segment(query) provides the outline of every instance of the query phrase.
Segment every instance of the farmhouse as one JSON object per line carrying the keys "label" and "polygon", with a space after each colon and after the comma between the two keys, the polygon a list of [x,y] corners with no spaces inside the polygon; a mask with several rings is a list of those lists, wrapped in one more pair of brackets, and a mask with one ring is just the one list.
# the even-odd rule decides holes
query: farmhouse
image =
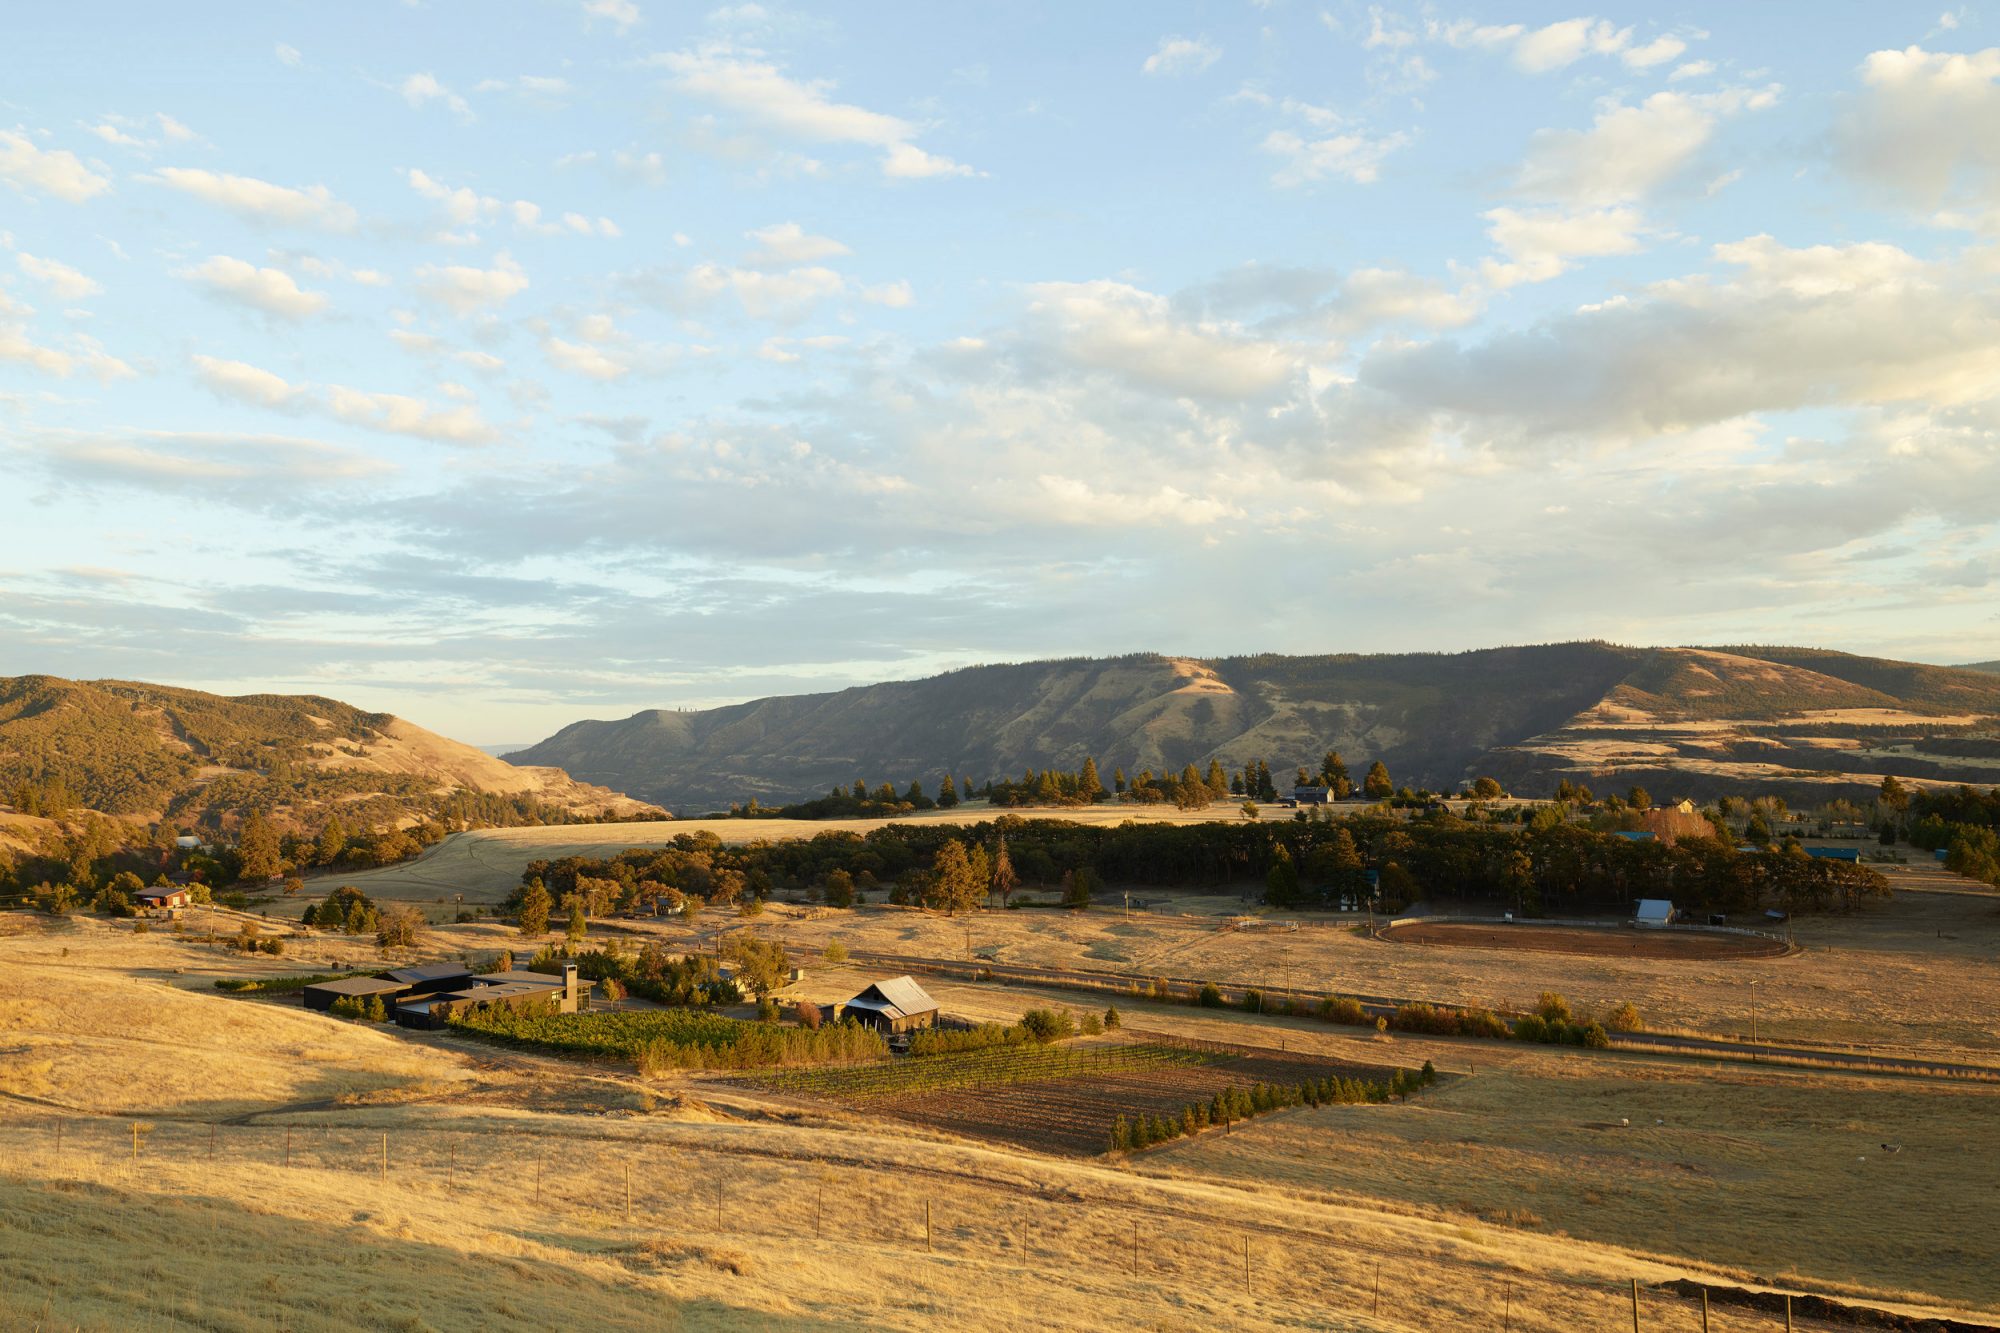
{"label": "farmhouse", "polygon": [[162,886],[143,890],[136,895],[136,903],[140,908],[171,916],[191,903],[191,891],[184,886]]}
{"label": "farmhouse", "polygon": [[858,1022],[886,1033],[900,1033],[933,1026],[938,1019],[938,1005],[910,976],[904,976],[871,984],[865,990],[836,1008],[836,1018],[851,1017]]}
{"label": "farmhouse", "polygon": [[1318,805],[1331,804],[1335,800],[1331,787],[1319,785],[1297,785],[1292,790],[1292,799],[1299,805]]}
{"label": "farmhouse", "polygon": [[397,1002],[393,1017],[400,1026],[425,1030],[447,1028],[453,1016],[476,1006],[495,1005],[522,1011],[574,1013],[587,1011],[593,982],[578,980],[576,964],[569,963],[560,976],[524,971],[510,971],[470,977],[470,984],[451,991],[410,998]]}
{"label": "farmhouse", "polygon": [[1641,927],[1663,927],[1672,923],[1676,917],[1676,911],[1670,900],[1645,899],[1639,900],[1634,922]]}
{"label": "farmhouse", "polygon": [[577,979],[575,965],[566,965],[562,976],[518,970],[475,975],[459,964],[435,964],[395,969],[381,974],[328,981],[306,987],[303,994],[305,1007],[326,1012],[341,998],[364,1002],[379,998],[401,1026],[426,1029],[446,1027],[452,1014],[475,1003],[495,1003],[517,1008],[538,1008],[571,1013],[586,1010],[594,983]]}

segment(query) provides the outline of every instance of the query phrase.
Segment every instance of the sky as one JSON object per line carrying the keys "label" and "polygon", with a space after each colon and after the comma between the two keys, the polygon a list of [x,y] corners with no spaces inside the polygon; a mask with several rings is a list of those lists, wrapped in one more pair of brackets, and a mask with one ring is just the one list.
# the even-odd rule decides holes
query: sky
{"label": "sky", "polygon": [[978,662],[1117,653],[1392,652],[1592,638],[1634,643],[1799,643],[1949,663],[2000,655],[2000,10],[1802,3],[1619,6],[1611,19],[1559,5],[1303,3],[685,5],[649,0],[29,5],[10,17],[0,94],[0,673],[147,679],[227,692],[320,692],[479,743],[531,742],[572,721],[924,675]]}

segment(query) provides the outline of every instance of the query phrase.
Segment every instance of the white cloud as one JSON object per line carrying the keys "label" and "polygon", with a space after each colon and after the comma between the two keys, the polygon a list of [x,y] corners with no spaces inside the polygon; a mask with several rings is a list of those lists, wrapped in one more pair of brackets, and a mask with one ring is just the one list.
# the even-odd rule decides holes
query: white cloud
{"label": "white cloud", "polygon": [[259,179],[188,168],[162,168],[152,177],[159,182],[256,223],[312,227],[335,232],[353,231],[359,221],[355,209],[337,200],[324,185],[296,188],[276,185]]}
{"label": "white cloud", "polygon": [[1556,22],[1523,35],[1515,45],[1514,60],[1518,67],[1530,73],[1542,73],[1565,67],[1588,54],[1608,55],[1617,53],[1629,44],[1632,29],[1620,29],[1608,21],[1589,18],[1578,18]]}
{"label": "white cloud", "polygon": [[2000,47],[1967,54],[1935,53],[1913,46],[1901,51],[1881,50],[1869,55],[1861,68],[1862,90],[1854,109],[1839,125],[1835,136],[1840,161],[1849,172],[1922,212],[1949,206],[1968,206],[1989,213],[1985,225],[2000,226]]}
{"label": "white cloud", "polygon": [[96,281],[60,261],[35,256],[25,252],[17,252],[16,265],[27,276],[48,286],[60,300],[77,301],[101,292],[102,288]]}
{"label": "white cloud", "polygon": [[501,305],[530,286],[526,273],[506,253],[496,255],[493,269],[482,269],[470,266],[425,266],[417,271],[417,289],[435,302],[461,316]]}
{"label": "white cloud", "polygon": [[823,266],[807,266],[778,271],[704,264],[689,269],[686,279],[687,292],[697,300],[711,300],[725,292],[733,294],[746,314],[754,318],[770,318],[791,321],[803,318],[818,302],[847,291],[847,281],[841,274]]}
{"label": "white cloud", "polygon": [[1634,253],[1642,248],[1639,238],[1644,222],[1637,210],[1629,208],[1606,208],[1577,212],[1555,209],[1520,210],[1499,207],[1486,213],[1491,240],[1508,256],[1505,262],[1486,260],[1481,273],[1494,288],[1550,280],[1567,270],[1570,258],[1609,256]]}
{"label": "white cloud", "polygon": [[869,303],[897,309],[911,307],[915,302],[914,293],[910,283],[905,279],[868,287],[862,290],[862,298]]}
{"label": "white cloud", "polygon": [[220,397],[256,406],[285,410],[301,405],[307,396],[307,391],[266,370],[247,363],[195,354],[193,358],[197,378],[212,392]]}
{"label": "white cloud", "polygon": [[1177,36],[1162,37],[1156,50],[1145,59],[1141,69],[1148,75],[1175,75],[1200,72],[1212,66],[1221,56],[1221,49],[1204,38],[1193,39]]}
{"label": "white cloud", "polygon": [[806,233],[801,225],[795,222],[783,222],[747,232],[746,236],[757,243],[757,247],[746,259],[746,263],[759,267],[775,267],[807,263],[850,254],[849,247],[833,239]]}
{"label": "white cloud", "polygon": [[1490,50],[1502,48],[1515,42],[1526,31],[1521,24],[1497,25],[1479,25],[1470,20],[1443,22],[1434,19],[1426,21],[1426,35],[1433,40],[1441,41],[1454,47]]}
{"label": "white cloud", "polygon": [[198,355],[193,358],[197,378],[219,397],[259,407],[290,412],[309,412],[373,431],[450,444],[480,444],[492,440],[497,434],[472,405],[439,408],[422,399],[399,394],[370,392],[338,384],[319,386],[294,384],[276,374],[250,364]]}
{"label": "white cloud", "polygon": [[329,298],[323,293],[301,289],[289,274],[275,268],[263,268],[233,257],[217,255],[196,266],[180,270],[176,276],[197,282],[219,297],[276,316],[296,321],[317,313],[327,305]]}
{"label": "white cloud", "polygon": [[1272,130],[1260,145],[1263,151],[1286,160],[1272,178],[1276,184],[1289,187],[1334,178],[1365,185],[1377,181],[1385,158],[1411,141],[1408,135],[1401,132],[1375,136],[1359,129],[1316,137],[1287,130]]}
{"label": "white cloud", "polygon": [[413,108],[420,109],[432,101],[442,101],[459,120],[468,122],[476,118],[465,99],[440,82],[431,72],[409,74],[401,84],[399,90],[406,103]]}
{"label": "white cloud", "polygon": [[583,0],[581,10],[588,20],[605,20],[614,25],[621,34],[642,21],[642,15],[634,0]]}
{"label": "white cloud", "polygon": [[199,138],[193,130],[166,113],[156,113],[156,119],[163,137],[169,142],[189,142]]}
{"label": "white cloud", "polygon": [[275,47],[276,58],[282,63],[291,67],[301,66],[303,59],[301,52],[296,48],[284,43],[278,43]]}
{"label": "white cloud", "polygon": [[106,122],[91,127],[90,132],[106,142],[121,147],[142,148],[147,146],[146,141],[130,135],[113,123]]}
{"label": "white cloud", "polygon": [[1100,280],[1080,283],[1044,283],[1031,286],[1029,312],[1064,357],[1074,365],[1112,374],[1127,382],[1170,393],[1219,398],[1249,398],[1268,393],[1290,379],[1299,369],[1294,351],[1280,344],[1248,336],[1232,325],[1216,321],[1190,321],[1176,317],[1165,298],[1126,284]]}
{"label": "white cloud", "polygon": [[324,402],[327,411],[337,420],[376,431],[451,444],[480,444],[494,439],[496,433],[473,405],[437,409],[425,400],[398,394],[368,392],[335,384],[326,387]]}
{"label": "white cloud", "polygon": [[81,203],[109,189],[109,181],[94,172],[68,150],[42,150],[22,132],[0,130],[0,178],[22,192],[51,195],[70,203]]}
{"label": "white cloud", "polygon": [[1204,528],[1229,518],[1242,518],[1244,511],[1234,504],[1189,494],[1167,484],[1150,492],[1098,490],[1079,478],[1045,474],[1036,478],[1051,518],[1059,523],[1087,527],[1114,526],[1155,526],[1163,523]]}
{"label": "white cloud", "polygon": [[1745,109],[1761,109],[1776,101],[1775,89],[1698,95],[1659,91],[1635,106],[1615,102],[1601,106],[1589,130],[1541,130],[1533,136],[1516,184],[1521,193],[1573,205],[1598,206],[1642,199],[1688,166],[1710,139],[1719,116]]}
{"label": "white cloud", "polygon": [[1714,62],[1706,60],[1697,60],[1677,66],[1668,76],[1671,83],[1688,79],[1705,77],[1714,73],[1717,67]]}
{"label": "white cloud", "polygon": [[573,342],[551,335],[543,339],[543,349],[550,362],[560,368],[602,382],[611,382],[625,377],[633,369],[629,363],[602,347],[587,342]]}
{"label": "white cloud", "polygon": [[1621,57],[1628,66],[1637,69],[1644,69],[1676,59],[1688,49],[1686,43],[1674,35],[1662,35],[1651,42],[1638,46],[1629,47],[1621,53]]}
{"label": "white cloud", "polygon": [[882,173],[892,177],[915,178],[973,174],[970,168],[915,146],[916,127],[903,119],[830,99],[828,81],[796,81],[756,52],[739,51],[723,42],[688,51],[660,54],[648,62],[666,70],[674,87],[687,95],[724,107],[763,129],[809,142],[854,143],[882,149]]}

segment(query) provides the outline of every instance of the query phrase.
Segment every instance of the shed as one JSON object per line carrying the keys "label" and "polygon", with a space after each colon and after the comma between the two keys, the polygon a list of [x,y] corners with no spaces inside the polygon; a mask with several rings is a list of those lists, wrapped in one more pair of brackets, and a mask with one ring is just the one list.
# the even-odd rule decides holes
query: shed
{"label": "shed", "polygon": [[1662,927],[1671,924],[1677,914],[1670,900],[1645,899],[1639,900],[1634,919],[1639,926]]}
{"label": "shed", "polygon": [[179,886],[145,888],[136,895],[137,905],[151,909],[176,910],[187,906],[191,901],[191,893],[188,888]]}
{"label": "shed", "polygon": [[1335,799],[1331,788],[1323,785],[1308,785],[1295,785],[1292,791],[1292,799],[1301,805],[1314,805],[1331,804]]}
{"label": "shed", "polygon": [[938,1016],[938,1005],[909,975],[874,983],[836,1009],[836,1017],[852,1017],[858,1022],[888,1033],[897,1033],[934,1026]]}

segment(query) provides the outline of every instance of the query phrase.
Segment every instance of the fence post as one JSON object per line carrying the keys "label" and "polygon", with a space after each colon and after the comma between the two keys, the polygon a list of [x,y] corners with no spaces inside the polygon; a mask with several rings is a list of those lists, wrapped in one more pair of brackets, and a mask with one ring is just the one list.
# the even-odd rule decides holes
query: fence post
{"label": "fence post", "polygon": [[823,1235],[822,1228],[822,1222],[824,1187],[823,1182],[818,1188],[815,1206],[815,1239],[821,1239]]}
{"label": "fence post", "polygon": [[1702,1327],[1703,1333],[1709,1333],[1709,1294],[1704,1286],[1701,1290],[1701,1305]]}
{"label": "fence post", "polygon": [[1788,1293],[1785,1297],[1785,1326],[1788,1333],[1793,1333],[1792,1296]]}
{"label": "fence post", "polygon": [[1511,1281],[1505,1282],[1504,1293],[1503,1320],[1503,1333],[1508,1333],[1511,1327]]}
{"label": "fence post", "polygon": [[1639,1308],[1638,1285],[1637,1279],[1633,1278],[1630,1285],[1632,1321],[1633,1333],[1641,1333]]}

